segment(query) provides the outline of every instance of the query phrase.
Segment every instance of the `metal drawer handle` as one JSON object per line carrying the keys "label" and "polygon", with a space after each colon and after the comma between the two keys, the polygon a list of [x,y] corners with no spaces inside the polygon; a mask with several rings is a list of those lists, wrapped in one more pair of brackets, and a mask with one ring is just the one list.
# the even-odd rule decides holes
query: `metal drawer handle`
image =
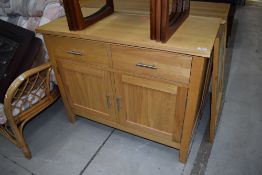
{"label": "metal drawer handle", "polygon": [[81,56],[84,55],[79,51],[74,50],[70,50],[66,52],[69,54]]}
{"label": "metal drawer handle", "polygon": [[146,68],[153,69],[157,69],[157,66],[153,64],[154,65],[149,65],[141,63],[137,63],[139,64],[136,64],[136,66]]}

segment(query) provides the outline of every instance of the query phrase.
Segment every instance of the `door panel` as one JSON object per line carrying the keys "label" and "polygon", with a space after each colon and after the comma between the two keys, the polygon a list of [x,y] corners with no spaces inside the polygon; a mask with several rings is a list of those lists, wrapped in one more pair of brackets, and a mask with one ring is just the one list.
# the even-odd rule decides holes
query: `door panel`
{"label": "door panel", "polygon": [[166,139],[171,140],[178,142],[180,141],[180,139],[184,114],[184,109],[179,109],[177,114],[176,111],[176,106],[179,106],[181,108],[185,108],[185,104],[177,104],[177,97],[182,98],[186,98],[187,93],[183,93],[178,95],[176,94],[181,91],[178,87],[173,84],[166,83],[158,81],[145,79],[143,78],[121,74],[115,74],[116,91],[117,99],[121,100],[119,109],[119,114],[120,124],[145,132],[149,133],[156,136],[160,136]]}
{"label": "door panel", "polygon": [[175,103],[176,95],[171,95],[162,92],[129,84],[124,84],[124,88],[125,92],[124,93],[126,100],[126,111],[128,115],[126,116],[126,120],[129,122],[135,123],[168,133],[172,133],[172,127],[175,111]]}
{"label": "door panel", "polygon": [[86,111],[89,115],[93,115],[99,117],[110,120],[115,120],[112,88],[110,80],[110,76],[109,72],[89,67],[83,64],[76,63],[68,61],[62,60],[58,60],[58,68],[61,75],[62,81],[69,99],[68,99],[74,110],[78,111]]}

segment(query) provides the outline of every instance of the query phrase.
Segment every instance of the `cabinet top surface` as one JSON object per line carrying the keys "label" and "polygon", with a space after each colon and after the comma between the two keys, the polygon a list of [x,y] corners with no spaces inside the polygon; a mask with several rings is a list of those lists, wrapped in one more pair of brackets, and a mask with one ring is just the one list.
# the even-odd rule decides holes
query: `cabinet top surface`
{"label": "cabinet top surface", "polygon": [[[45,34],[79,38],[112,43],[117,44],[121,44],[159,50],[168,51],[191,55],[205,57],[210,57],[214,42],[218,32],[221,23],[221,19],[195,16],[190,15],[174,34],[167,43],[164,44],[150,39],[150,17],[147,15],[128,14],[119,12],[115,12],[115,13],[91,26],[81,31],[70,31],[68,28],[67,22],[65,17],[59,19],[45,25],[37,29],[38,32]],[[86,8],[82,10],[84,15],[92,14],[97,9],[90,9]]]}

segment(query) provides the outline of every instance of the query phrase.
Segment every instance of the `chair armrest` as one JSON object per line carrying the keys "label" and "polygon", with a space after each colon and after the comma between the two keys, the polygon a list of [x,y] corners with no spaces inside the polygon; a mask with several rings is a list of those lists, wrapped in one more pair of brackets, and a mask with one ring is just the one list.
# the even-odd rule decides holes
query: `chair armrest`
{"label": "chair armrest", "polygon": [[33,99],[30,97],[32,97],[32,93],[41,100],[41,94],[36,94],[39,90],[43,91],[45,96],[49,96],[50,94],[50,74],[52,70],[50,62],[39,66],[31,69],[25,72],[16,78],[9,87],[6,93],[4,101],[4,108],[6,116],[9,121],[14,119],[13,118],[13,110],[15,109],[19,111],[19,113],[23,112],[25,110],[24,107],[25,102],[28,106],[28,108],[29,108],[34,105]]}

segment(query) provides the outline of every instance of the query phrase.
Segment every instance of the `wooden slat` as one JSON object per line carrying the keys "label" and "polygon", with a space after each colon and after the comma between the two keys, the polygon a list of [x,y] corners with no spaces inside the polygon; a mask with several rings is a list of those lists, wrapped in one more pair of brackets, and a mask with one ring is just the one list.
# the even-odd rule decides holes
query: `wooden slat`
{"label": "wooden slat", "polygon": [[59,65],[64,68],[70,70],[83,73],[97,77],[101,77],[100,78],[104,76],[104,71],[97,69],[96,69],[89,67],[88,68],[83,66],[78,62],[74,62],[63,59],[59,59],[58,57],[57,62],[62,64]]}
{"label": "wooden slat", "polygon": [[147,88],[161,91],[166,92],[172,94],[177,94],[177,86],[172,84],[169,84],[161,82],[145,79],[137,77],[125,75],[122,76],[122,81],[126,83],[135,85]]}

